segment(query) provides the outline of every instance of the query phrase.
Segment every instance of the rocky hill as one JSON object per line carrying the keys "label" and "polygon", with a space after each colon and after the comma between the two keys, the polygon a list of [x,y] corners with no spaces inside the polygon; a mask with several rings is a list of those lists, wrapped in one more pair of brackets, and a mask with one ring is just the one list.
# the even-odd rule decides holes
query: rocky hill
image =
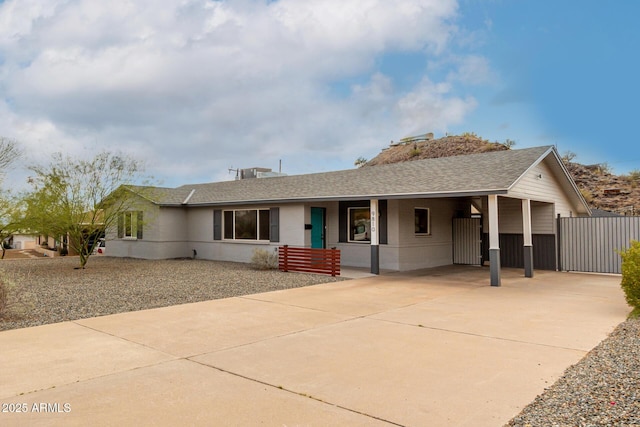
{"label": "rocky hill", "polygon": [[[573,161],[576,155],[572,153],[567,153],[562,156],[565,165],[591,208],[626,215],[640,215],[640,171],[636,170],[626,175],[614,175],[606,164],[584,165]],[[379,154],[368,162],[361,158],[355,163],[364,167],[374,165],[400,162],[420,159],[444,157],[492,151],[509,150],[516,144],[509,139],[504,143],[488,141],[474,134],[467,133],[462,135],[451,135],[434,140],[432,133],[404,139],[397,142],[393,142]]]}

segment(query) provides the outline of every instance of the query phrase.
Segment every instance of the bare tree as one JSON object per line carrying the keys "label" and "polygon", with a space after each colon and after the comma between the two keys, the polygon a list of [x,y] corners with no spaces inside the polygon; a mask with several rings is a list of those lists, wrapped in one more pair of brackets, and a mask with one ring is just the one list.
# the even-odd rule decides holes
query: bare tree
{"label": "bare tree", "polygon": [[4,171],[22,155],[22,151],[14,140],[0,136],[0,171]]}
{"label": "bare tree", "polygon": [[19,210],[19,202],[9,193],[2,191],[2,195],[0,195],[0,245],[2,249],[1,252],[0,259],[4,259],[6,251],[5,244],[5,240],[20,229]]}
{"label": "bare tree", "polygon": [[[16,230],[15,214],[17,205],[11,193],[0,187],[0,245],[2,248],[1,258],[4,259],[5,253],[5,239],[12,235]],[[7,169],[23,154],[16,141],[0,136],[0,184],[1,184]]]}

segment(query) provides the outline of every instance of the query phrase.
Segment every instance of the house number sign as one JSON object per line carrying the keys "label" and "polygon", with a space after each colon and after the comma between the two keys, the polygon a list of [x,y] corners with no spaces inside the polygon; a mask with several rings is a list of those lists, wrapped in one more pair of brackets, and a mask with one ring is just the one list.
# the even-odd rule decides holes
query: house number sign
{"label": "house number sign", "polygon": [[378,238],[377,226],[378,212],[378,201],[379,200],[375,199],[370,201],[370,219],[371,241],[371,245],[379,245]]}

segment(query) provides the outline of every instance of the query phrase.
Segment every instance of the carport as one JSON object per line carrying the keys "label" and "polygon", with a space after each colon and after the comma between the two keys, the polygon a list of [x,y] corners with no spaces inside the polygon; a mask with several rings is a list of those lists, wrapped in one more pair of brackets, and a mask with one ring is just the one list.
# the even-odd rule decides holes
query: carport
{"label": "carport", "polygon": [[[480,231],[482,245],[479,249],[476,230],[468,230],[464,238],[457,242],[454,235],[454,264],[456,255],[462,251],[469,259],[480,258],[483,265],[487,259],[490,266],[490,282],[492,286],[501,286],[501,260],[505,260],[508,267],[522,266],[525,277],[530,278],[534,276],[534,268],[552,270],[557,269],[556,254],[557,237],[555,217],[572,217],[578,215],[590,216],[590,209],[567,170],[554,147],[542,147],[544,150],[534,149],[517,150],[519,155],[509,154],[495,163],[496,158],[479,156],[464,169],[464,162],[452,166],[464,171],[468,181],[475,183],[482,182],[483,187],[476,187],[475,192],[464,194],[471,203],[480,220]],[[469,211],[464,210],[453,219],[474,217]],[[376,271],[376,250],[372,248],[372,272]],[[478,222],[466,222],[467,226],[473,227]],[[501,253],[501,245],[505,245],[506,253]],[[452,196],[450,190],[442,196]],[[539,250],[534,250],[534,239]]]}

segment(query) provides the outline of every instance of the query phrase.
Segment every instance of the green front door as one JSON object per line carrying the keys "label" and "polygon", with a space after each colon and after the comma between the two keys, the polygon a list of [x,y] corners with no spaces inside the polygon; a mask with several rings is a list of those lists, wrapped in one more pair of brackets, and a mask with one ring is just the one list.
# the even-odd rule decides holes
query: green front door
{"label": "green front door", "polygon": [[320,208],[312,207],[311,210],[311,248],[325,248],[325,208]]}

